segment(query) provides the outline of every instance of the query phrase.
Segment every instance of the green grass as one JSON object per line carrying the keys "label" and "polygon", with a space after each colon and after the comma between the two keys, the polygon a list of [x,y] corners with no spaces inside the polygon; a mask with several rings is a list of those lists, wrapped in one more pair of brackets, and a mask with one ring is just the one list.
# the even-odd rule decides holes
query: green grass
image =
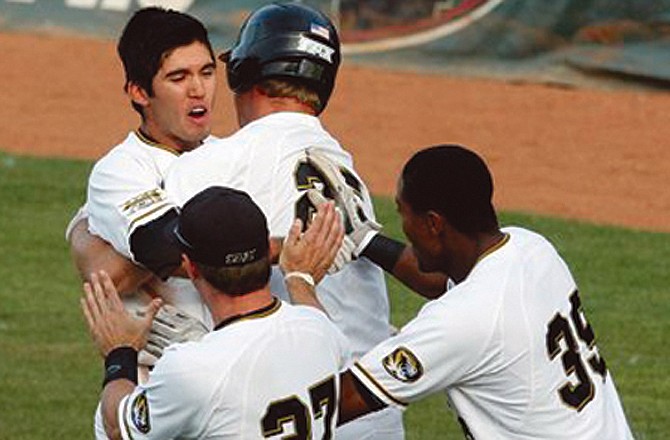
{"label": "green grass", "polygon": [[[91,167],[90,162],[38,159],[0,154],[0,199],[3,207],[0,219],[0,281],[0,439],[87,439],[92,437],[92,415],[98,398],[101,376],[100,360],[91,343],[78,307],[80,287],[71,264],[63,232],[69,218],[83,200],[86,179]],[[636,437],[640,439],[662,439],[670,429],[670,419],[666,415],[670,383],[664,379],[670,365],[670,352],[661,338],[669,331],[670,315],[670,274],[667,251],[670,247],[670,235],[601,227],[522,214],[504,213],[502,223],[522,225],[542,233],[554,242],[571,267],[579,284],[583,303],[599,339],[599,347],[613,374]],[[406,413],[407,439],[462,438],[460,430],[445,407],[443,395],[437,395],[409,407]],[[389,279],[394,323],[400,326],[413,316],[424,301]],[[377,198],[377,212],[391,235],[402,238],[392,200]]]}

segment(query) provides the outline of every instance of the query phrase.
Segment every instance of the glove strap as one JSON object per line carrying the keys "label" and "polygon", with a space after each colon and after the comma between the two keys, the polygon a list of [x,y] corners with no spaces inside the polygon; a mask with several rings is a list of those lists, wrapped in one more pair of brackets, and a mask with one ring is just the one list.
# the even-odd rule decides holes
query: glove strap
{"label": "glove strap", "polygon": [[310,274],[302,272],[294,271],[295,272],[290,272],[284,275],[285,280],[293,277],[302,279],[303,281],[312,287],[315,287],[316,284],[313,278]]}
{"label": "glove strap", "polygon": [[103,382],[103,389],[108,382],[120,379],[126,379],[131,381],[136,385],[138,382],[138,352],[132,347],[125,346],[118,347],[109,352],[105,359],[105,376]]}

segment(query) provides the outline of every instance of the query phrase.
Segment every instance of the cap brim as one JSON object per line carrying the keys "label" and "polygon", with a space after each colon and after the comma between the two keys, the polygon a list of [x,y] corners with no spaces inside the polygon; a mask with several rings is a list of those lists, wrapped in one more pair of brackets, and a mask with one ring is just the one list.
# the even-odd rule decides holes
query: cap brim
{"label": "cap brim", "polygon": [[171,219],[163,225],[163,236],[167,242],[171,244],[176,249],[180,249],[183,253],[186,249],[186,246],[182,242],[177,234],[177,227],[179,223],[179,216],[177,216]]}

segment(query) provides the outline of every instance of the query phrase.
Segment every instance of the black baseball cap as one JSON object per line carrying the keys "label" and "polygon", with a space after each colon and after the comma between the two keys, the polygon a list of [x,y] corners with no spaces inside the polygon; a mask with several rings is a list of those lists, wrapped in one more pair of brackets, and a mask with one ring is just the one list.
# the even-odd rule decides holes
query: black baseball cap
{"label": "black baseball cap", "polygon": [[247,193],[231,188],[217,186],[206,189],[197,194],[185,204],[172,231],[185,254],[194,261],[211,267],[229,267],[245,265],[261,259],[268,255],[269,243],[267,222],[264,214]]}

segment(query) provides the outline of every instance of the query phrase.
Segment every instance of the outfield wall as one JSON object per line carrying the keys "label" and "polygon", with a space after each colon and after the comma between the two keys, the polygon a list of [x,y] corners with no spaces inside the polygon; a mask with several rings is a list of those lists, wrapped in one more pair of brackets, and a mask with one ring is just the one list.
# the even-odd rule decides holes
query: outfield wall
{"label": "outfield wall", "polygon": [[[568,74],[572,71],[604,75],[666,87],[670,84],[670,0],[462,0],[440,1],[412,0],[306,0],[335,17],[341,28],[346,57],[355,62],[466,73],[470,71],[486,75],[530,76],[549,71]],[[77,33],[114,39],[132,12],[140,7],[158,4],[190,13],[205,21],[215,45],[221,49],[233,43],[238,28],[251,9],[269,2],[262,0],[0,0],[0,30],[38,31],[49,33]]]}

